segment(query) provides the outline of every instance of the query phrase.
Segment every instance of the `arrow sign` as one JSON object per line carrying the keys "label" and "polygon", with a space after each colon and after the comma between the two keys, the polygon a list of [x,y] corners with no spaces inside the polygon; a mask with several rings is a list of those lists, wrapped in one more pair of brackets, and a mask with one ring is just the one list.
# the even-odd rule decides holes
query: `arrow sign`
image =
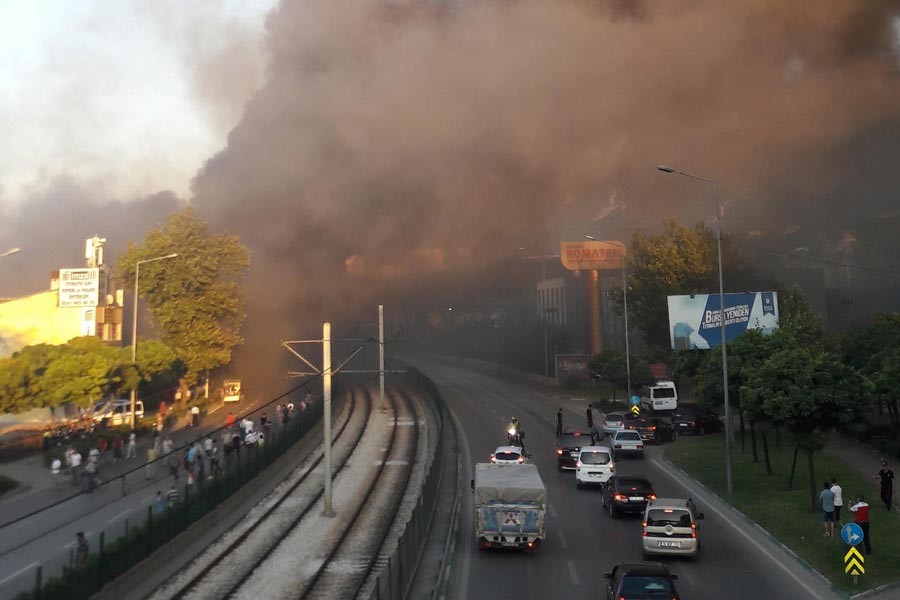
{"label": "arrow sign", "polygon": [[633,395],[630,400],[632,406],[637,406],[640,404],[640,400],[639,396],[635,395]]}
{"label": "arrow sign", "polygon": [[631,413],[635,415],[639,415],[640,413],[640,407],[636,405],[631,407]]}
{"label": "arrow sign", "polygon": [[844,559],[845,563],[845,574],[853,575],[855,576],[865,574],[865,570],[864,566],[865,558],[855,547],[851,547],[845,555]]}
{"label": "arrow sign", "polygon": [[841,530],[841,536],[844,542],[849,545],[854,546],[862,542],[864,537],[863,529],[855,523],[847,523]]}

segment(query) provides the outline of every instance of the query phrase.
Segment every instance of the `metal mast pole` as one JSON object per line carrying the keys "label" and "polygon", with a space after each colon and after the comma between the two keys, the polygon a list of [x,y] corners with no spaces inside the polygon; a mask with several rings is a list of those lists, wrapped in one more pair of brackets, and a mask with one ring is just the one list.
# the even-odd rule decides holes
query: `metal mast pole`
{"label": "metal mast pole", "polygon": [[[136,262],[134,294],[133,321],[132,336],[132,364],[136,364],[137,323],[139,284],[139,268],[142,261]],[[136,383],[135,387],[131,390],[130,397],[131,412],[130,419],[131,428],[135,429],[136,395]]]}
{"label": "metal mast pole", "polygon": [[624,248],[623,246],[622,265],[623,291],[624,317],[625,339],[626,369],[627,373],[627,382],[628,394],[626,402],[631,399],[632,391],[632,384],[630,366],[630,354],[628,330],[627,286],[625,267],[625,263]]}
{"label": "metal mast pole", "polygon": [[324,413],[323,417],[324,431],[324,493],[323,497],[324,507],[324,516],[333,517],[332,494],[332,434],[331,411],[332,380],[331,363],[331,325],[326,321],[323,325],[323,403]]}
{"label": "metal mast pole", "polygon": [[721,242],[721,233],[719,189],[717,182],[713,182],[714,189],[716,216],[716,228],[718,259],[719,293],[721,322],[721,346],[723,370],[723,387],[726,431],[726,474],[727,490],[730,496],[733,492],[732,446],[733,434],[733,428],[732,415],[729,396],[729,385],[727,355],[723,271],[723,266]]}
{"label": "metal mast pole", "polygon": [[384,342],[384,322],[383,305],[379,305],[378,310],[379,334],[379,394],[381,410],[383,413],[386,409],[385,400],[385,385]]}

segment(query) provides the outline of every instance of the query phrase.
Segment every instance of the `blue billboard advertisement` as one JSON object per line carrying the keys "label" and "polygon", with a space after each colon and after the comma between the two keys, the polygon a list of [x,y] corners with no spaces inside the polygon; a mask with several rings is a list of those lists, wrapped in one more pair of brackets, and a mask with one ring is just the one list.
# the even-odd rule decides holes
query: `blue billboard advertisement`
{"label": "blue billboard advertisement", "polygon": [[[707,349],[721,345],[721,328],[722,312],[720,308],[720,298],[718,294],[698,295],[668,296],[668,304],[671,346],[675,350]],[[767,335],[779,327],[777,292],[749,292],[747,293],[724,293],[725,309],[724,313],[726,340],[730,341],[750,329],[756,329]]]}

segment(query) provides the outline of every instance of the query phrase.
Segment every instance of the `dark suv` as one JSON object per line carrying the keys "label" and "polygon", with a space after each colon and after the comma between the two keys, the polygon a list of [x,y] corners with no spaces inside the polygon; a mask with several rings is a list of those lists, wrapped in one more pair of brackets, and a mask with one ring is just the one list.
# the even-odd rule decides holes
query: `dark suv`
{"label": "dark suv", "polygon": [[717,414],[705,407],[694,404],[680,404],[673,415],[672,419],[675,430],[680,434],[689,433],[697,435],[703,435],[707,433],[716,432],[721,429],[722,423]]}
{"label": "dark suv", "polygon": [[602,505],[608,510],[610,517],[615,518],[621,514],[643,514],[648,502],[657,498],[651,483],[642,476],[614,476],[609,479],[604,487],[601,499]]}
{"label": "dark suv", "polygon": [[608,580],[606,598],[610,600],[644,600],[648,598],[656,598],[677,600],[680,598],[673,582],[678,578],[664,564],[656,562],[634,562],[632,563],[620,563],[609,573],[605,573],[604,577]]}
{"label": "dark suv", "polygon": [[574,470],[581,448],[594,445],[598,438],[595,432],[591,431],[568,431],[563,433],[558,437],[557,448],[558,467],[560,470],[567,469]]}

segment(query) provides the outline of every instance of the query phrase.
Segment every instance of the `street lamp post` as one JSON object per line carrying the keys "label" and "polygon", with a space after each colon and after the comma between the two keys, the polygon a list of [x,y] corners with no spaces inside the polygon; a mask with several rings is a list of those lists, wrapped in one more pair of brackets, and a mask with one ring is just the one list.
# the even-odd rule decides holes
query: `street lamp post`
{"label": "street lamp post", "polygon": [[[623,295],[624,320],[625,340],[626,367],[627,377],[627,398],[630,398],[632,394],[632,384],[630,366],[630,352],[629,343],[628,320],[627,295],[627,283],[625,265],[625,248],[624,244],[614,241],[605,241],[604,243],[620,246],[623,250],[622,259],[622,273]],[[597,241],[595,236],[585,235],[586,239]]]}
{"label": "street lamp post", "polygon": [[17,247],[15,247],[0,253],[0,257],[5,257],[16,254],[20,252],[21,252],[21,248]]}
{"label": "street lamp post", "polygon": [[674,169],[665,165],[658,165],[658,170],[665,173],[677,174],[712,185],[715,203],[716,215],[716,230],[718,265],[720,311],[723,388],[726,436],[726,474],[727,490],[729,494],[733,493],[732,453],[731,452],[733,429],[732,417],[729,396],[729,385],[727,357],[725,313],[722,252],[721,245],[721,214],[718,183],[714,180],[702,177]]}
{"label": "street lamp post", "polygon": [[[139,270],[141,264],[178,257],[178,253],[173,253],[167,255],[136,262],[135,269],[134,301],[133,314],[132,345],[132,363],[136,365],[136,354],[138,311],[139,285]],[[136,394],[137,382],[130,394],[131,413],[130,418],[131,428],[134,429],[135,425],[136,399]]]}

